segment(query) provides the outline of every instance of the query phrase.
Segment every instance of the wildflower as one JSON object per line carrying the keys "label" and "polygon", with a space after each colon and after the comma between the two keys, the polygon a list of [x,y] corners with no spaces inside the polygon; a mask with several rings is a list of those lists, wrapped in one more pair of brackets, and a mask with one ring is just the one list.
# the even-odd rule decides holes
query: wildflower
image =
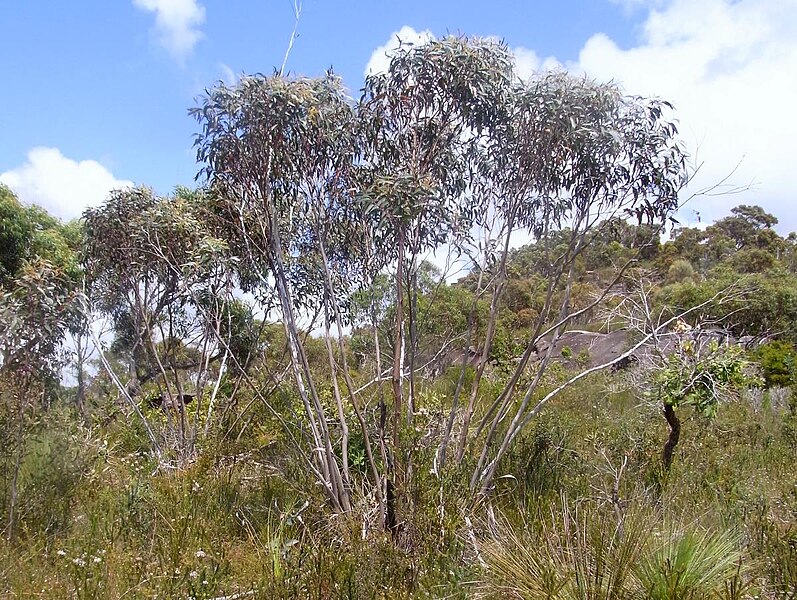
{"label": "wildflower", "polygon": [[198,572],[195,570],[194,570],[190,572],[189,577],[192,579],[196,579],[198,576]]}
{"label": "wildflower", "polygon": [[94,556],[93,558],[93,562],[96,564],[98,564],[102,561],[101,557],[97,556]]}
{"label": "wildflower", "polygon": [[201,549],[199,549],[196,553],[196,557],[202,559],[200,558],[204,558],[208,555]]}
{"label": "wildflower", "polygon": [[66,552],[64,550],[60,549],[57,551],[57,555],[62,557],[66,556]]}
{"label": "wildflower", "polygon": [[86,566],[86,562],[83,558],[77,557],[72,560],[73,564],[80,567],[84,567]]}

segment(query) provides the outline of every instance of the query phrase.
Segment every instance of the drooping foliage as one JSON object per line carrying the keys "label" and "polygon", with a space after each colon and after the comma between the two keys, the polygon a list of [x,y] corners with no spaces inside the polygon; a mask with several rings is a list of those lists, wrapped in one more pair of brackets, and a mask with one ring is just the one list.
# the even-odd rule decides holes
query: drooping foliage
{"label": "drooping foliage", "polygon": [[[488,238],[473,266],[481,274],[478,294],[491,294],[490,311],[456,455],[461,462],[470,442],[469,424],[482,378],[498,332],[497,322],[511,235],[529,235],[538,240],[547,264],[547,299],[536,313],[536,328],[515,373],[481,423],[488,431],[474,477],[486,491],[491,486],[497,465],[522,426],[541,377],[525,383],[524,397],[507,432],[499,433],[535,341],[553,321],[555,337],[572,315],[573,263],[592,242],[596,225],[610,217],[631,217],[650,226],[651,240],[677,205],[677,193],[685,178],[685,160],[665,103],[624,96],[616,87],[562,74],[548,74],[523,82],[514,77],[509,49],[492,41],[452,37],[415,46],[403,45],[394,53],[386,72],[367,77],[360,101],[355,105],[332,74],[316,79],[274,76],[245,76],[237,85],[211,88],[192,113],[202,125],[196,143],[201,179],[207,183],[219,231],[229,238],[241,284],[265,298],[272,293],[284,327],[293,378],[309,429],[310,460],[335,505],[348,511],[349,495],[347,403],[355,410],[363,439],[369,439],[368,426],[348,368],[345,347],[328,344],[340,449],[299,329],[300,314],[315,315],[327,332],[351,320],[352,294],[370,284],[380,271],[391,273],[393,306],[388,334],[382,341],[372,318],[374,351],[388,350],[392,398],[380,391],[381,414],[392,399],[392,432],[386,445],[384,416],[377,434],[378,443],[368,450],[372,482],[386,499],[399,463],[402,422],[411,423],[418,408],[419,328],[422,315],[418,281],[423,253],[451,248],[474,258],[480,229]],[[440,452],[444,456],[457,408],[455,399]],[[559,249],[547,243],[565,226]],[[334,375],[339,367],[346,383],[342,388]],[[381,355],[374,366],[381,372]]]}

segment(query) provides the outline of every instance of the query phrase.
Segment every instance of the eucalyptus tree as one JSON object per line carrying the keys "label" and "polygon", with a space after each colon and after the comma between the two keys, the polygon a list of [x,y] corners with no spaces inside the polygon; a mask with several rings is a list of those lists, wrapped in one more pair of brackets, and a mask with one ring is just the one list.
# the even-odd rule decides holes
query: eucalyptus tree
{"label": "eucalyptus tree", "polygon": [[0,285],[9,286],[18,272],[22,267],[29,251],[33,230],[25,208],[18,200],[11,190],[5,186],[0,184]]}
{"label": "eucalyptus tree", "polygon": [[10,189],[0,184],[0,284],[9,290],[13,287],[15,278],[27,263],[43,260],[57,268],[74,283],[80,279],[79,251],[82,243],[80,227],[77,222],[63,223],[40,207],[35,205],[24,206]]}
{"label": "eucalyptus tree", "polygon": [[[346,458],[347,426],[340,391],[335,377],[338,426],[344,435],[340,451],[344,461],[339,462],[330,426],[329,412],[321,398],[302,339],[300,322],[303,315],[323,314],[325,331],[334,322],[341,326],[348,287],[358,279],[355,226],[361,219],[350,197],[348,179],[358,154],[353,103],[344,93],[340,80],[330,73],[318,79],[255,76],[245,77],[235,86],[219,85],[205,93],[200,105],[192,111],[203,127],[196,140],[198,161],[204,165],[200,173],[218,200],[216,209],[228,235],[231,247],[240,259],[238,270],[244,287],[265,297],[272,292],[278,301],[274,311],[282,320],[290,353],[293,378],[309,431],[303,429],[307,464],[318,479],[336,510],[347,512],[351,509],[350,492],[352,483]],[[372,459],[371,470],[376,476],[376,466]],[[333,364],[333,348],[327,346]],[[367,440],[365,422],[360,423]]]}
{"label": "eucalyptus tree", "polygon": [[18,479],[24,451],[26,426],[32,413],[47,406],[63,365],[63,356],[60,349],[67,330],[77,322],[80,316],[80,292],[63,268],[40,258],[33,258],[24,261],[17,271],[10,290],[0,290],[0,422],[11,427],[0,433],[4,439],[3,450],[13,453],[10,477],[7,473],[3,479],[10,482],[9,495],[3,494],[7,511],[6,534],[9,539],[14,535],[18,494]]}
{"label": "eucalyptus tree", "polygon": [[[9,188],[0,185],[0,289],[13,290],[16,284],[16,277],[21,274],[26,265],[43,261],[59,271],[73,289],[81,288],[83,275],[80,263],[80,255],[82,247],[82,225],[76,220],[65,224],[36,205],[24,206]],[[85,417],[84,399],[85,395],[84,370],[86,351],[83,319],[75,318],[70,321],[68,331],[74,341],[75,355],[74,364],[77,381],[76,405],[80,413]]]}
{"label": "eucalyptus tree", "polygon": [[[513,77],[511,54],[504,45],[489,40],[450,37],[416,46],[402,45],[395,53],[386,72],[367,76],[359,109],[366,145],[364,159],[370,179],[365,187],[365,195],[370,201],[368,211],[373,223],[373,241],[379,252],[395,266],[395,312],[392,379],[393,397],[393,451],[399,448],[400,422],[404,413],[410,421],[417,401],[415,395],[418,310],[417,279],[420,256],[448,245],[455,246],[469,236],[477,214],[482,208],[474,195],[475,158],[480,147],[506,118],[506,102]],[[408,406],[404,407],[405,356],[408,360],[409,387]]]}
{"label": "eucalyptus tree", "polygon": [[[108,374],[118,384],[120,393],[145,422],[154,447],[159,451],[164,442],[174,445],[179,457],[191,456],[197,431],[196,426],[188,423],[183,397],[189,384],[195,387],[197,419],[202,408],[202,396],[210,371],[210,365],[225,356],[217,341],[225,306],[231,301],[232,281],[226,258],[226,245],[213,236],[203,215],[204,197],[180,188],[173,198],[159,198],[146,188],[113,191],[102,206],[86,211],[84,218],[86,234],[85,262],[89,289],[95,306],[113,320],[116,350],[129,356],[127,381],[124,385],[100,352]],[[134,399],[148,382],[155,382],[168,399],[167,405],[178,408],[176,422],[172,422],[172,413],[167,411],[169,426],[163,434],[173,440],[158,438]]]}
{"label": "eucalyptus tree", "polygon": [[[543,247],[544,267],[549,282],[546,298],[523,355],[504,389],[482,417],[473,437],[486,433],[475,446],[481,451],[470,483],[484,492],[491,488],[498,464],[520,431],[541,408],[532,404],[551,356],[552,343],[542,357],[518,404],[514,405],[516,389],[541,336],[557,337],[570,321],[584,311],[572,309],[571,291],[575,278],[574,261],[594,239],[596,225],[609,218],[621,216],[662,226],[678,205],[678,192],[686,180],[686,159],[677,138],[676,126],[668,119],[669,103],[626,96],[613,84],[601,84],[562,73],[550,73],[532,78],[516,91],[506,144],[498,144],[489,160],[501,170],[490,175],[492,184],[502,191],[497,213],[506,223],[507,236],[516,229],[524,231]],[[558,231],[564,232],[568,243],[554,247],[548,245]],[[459,454],[461,460],[470,431],[463,429]],[[592,305],[601,301],[611,286],[607,287]],[[554,303],[556,289],[563,291]],[[511,415],[508,427],[500,426]]]}
{"label": "eucalyptus tree", "polygon": [[[240,285],[265,301],[277,299],[270,315],[282,321],[290,352],[294,389],[304,410],[299,439],[306,461],[337,511],[351,510],[347,407],[353,410],[363,434],[371,476],[389,524],[396,522],[389,484],[401,476],[400,458],[402,421],[410,422],[416,406],[416,353],[418,346],[418,274],[424,253],[449,248],[465,252],[480,266],[475,303],[486,289],[491,292],[490,313],[475,381],[471,389],[458,444],[459,462],[470,448],[478,455],[471,486],[489,490],[501,459],[529,419],[542,407],[532,405],[551,355],[543,356],[517,404],[517,389],[540,337],[558,335],[570,321],[591,307],[574,309],[571,299],[575,260],[592,241],[597,224],[609,218],[631,218],[652,223],[651,238],[676,207],[686,163],[665,103],[624,96],[617,87],[557,73],[520,82],[513,73],[511,55],[503,44],[478,39],[448,38],[416,46],[403,45],[396,51],[386,72],[369,76],[356,106],[345,94],[338,78],[245,77],[233,87],[220,84],[208,91],[192,112],[202,126],[195,143],[218,233],[229,245]],[[469,424],[493,340],[511,238],[531,237],[540,248],[548,292],[524,354],[506,385],[472,432]],[[382,379],[377,314],[392,314],[392,438],[388,452],[379,426],[381,465],[347,363],[343,326],[356,320],[364,298],[371,298],[370,317],[377,357],[376,382]],[[334,400],[330,408],[323,402],[302,338],[302,317],[321,318]],[[439,456],[444,457],[458,409],[455,397]],[[362,290],[384,279],[391,272],[393,289],[370,295]],[[476,230],[489,231],[480,255],[473,237]],[[475,302],[468,322],[474,325]]]}
{"label": "eucalyptus tree", "polygon": [[0,509],[7,509],[6,535],[11,538],[16,526],[20,466],[25,450],[27,436],[38,420],[33,417],[49,407],[56,394],[62,369],[66,363],[63,344],[66,333],[79,329],[81,321],[80,269],[78,264],[79,228],[73,224],[65,225],[38,206],[24,206],[9,188],[0,185],[0,440],[3,454],[8,453],[9,460],[3,460],[3,481],[9,483],[9,488],[3,490]]}

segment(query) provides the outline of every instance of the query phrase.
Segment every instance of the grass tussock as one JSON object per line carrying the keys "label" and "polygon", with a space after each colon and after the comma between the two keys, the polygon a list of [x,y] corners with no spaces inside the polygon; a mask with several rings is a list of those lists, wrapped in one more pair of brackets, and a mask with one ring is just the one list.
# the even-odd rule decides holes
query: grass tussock
{"label": "grass tussock", "polygon": [[572,508],[563,497],[561,505],[536,523],[536,529],[518,529],[503,518],[482,546],[480,555],[484,565],[483,575],[477,586],[476,595],[482,598],[514,598],[520,600],[697,600],[741,598],[748,585],[750,568],[743,550],[743,539],[738,535],[723,531],[708,531],[697,524],[677,525],[659,510],[636,510],[615,520],[616,514],[598,506],[583,503]]}

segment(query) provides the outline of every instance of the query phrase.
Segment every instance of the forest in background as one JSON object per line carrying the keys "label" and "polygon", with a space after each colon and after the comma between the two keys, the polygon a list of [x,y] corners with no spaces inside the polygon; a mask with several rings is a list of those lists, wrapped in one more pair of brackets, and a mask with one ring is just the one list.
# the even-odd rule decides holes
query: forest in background
{"label": "forest in background", "polygon": [[8,597],[147,598],[242,598],[246,597],[797,598],[797,404],[792,395],[797,338],[797,236],[776,233],[777,218],[755,205],[740,204],[708,227],[683,227],[673,219],[694,168],[678,140],[674,110],[665,101],[625,96],[618,87],[556,72],[518,81],[508,49],[492,40],[448,38],[398,50],[386,73],[369,76],[358,100],[350,99],[337,77],[253,76],[209,89],[194,108],[199,185],[161,198],[144,186],[112,192],[103,204],[66,225],[0,187],[0,470],[3,534],[0,583]]}

